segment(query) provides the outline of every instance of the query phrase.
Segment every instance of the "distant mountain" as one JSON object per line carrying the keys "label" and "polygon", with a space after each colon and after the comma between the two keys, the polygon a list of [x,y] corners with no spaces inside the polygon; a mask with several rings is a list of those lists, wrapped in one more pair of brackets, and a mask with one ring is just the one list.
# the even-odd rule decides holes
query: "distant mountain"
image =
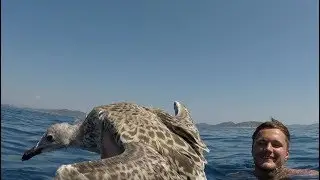
{"label": "distant mountain", "polygon": [[238,127],[254,127],[255,128],[259,126],[262,122],[256,121],[246,121],[248,122],[243,122],[235,124],[237,128]]}
{"label": "distant mountain", "polygon": [[197,126],[196,127],[199,129],[207,129],[208,128],[209,129],[212,125],[205,123],[199,123],[195,125]]}
{"label": "distant mountain", "polygon": [[223,122],[212,126],[219,127],[235,127],[236,124],[234,122],[230,121],[226,122]]}
{"label": "distant mountain", "polygon": [[231,122],[225,122],[218,124],[212,126],[217,127],[236,127],[234,128],[243,127],[254,127],[254,128],[259,126],[262,122],[256,121],[248,121],[244,122],[236,123],[229,121]]}
{"label": "distant mountain", "polygon": [[[197,127],[201,129],[218,128],[225,128],[223,127],[230,128],[246,128],[244,127],[254,128],[258,127],[262,122],[258,121],[249,121],[237,123],[235,123],[231,121],[227,122],[225,122],[213,125],[211,124],[204,123],[200,123],[196,124]],[[289,127],[294,127],[292,128],[301,127],[319,127],[319,123],[315,123],[307,125],[298,124],[286,125]]]}
{"label": "distant mountain", "polygon": [[86,113],[79,111],[75,110],[61,109],[42,109],[26,107],[21,107],[9,104],[1,104],[1,108],[8,108],[6,107],[15,108],[20,108],[32,111],[35,111],[43,113],[48,113],[48,114],[64,116],[80,119],[84,119],[86,117]]}
{"label": "distant mountain", "polygon": [[3,108],[10,107],[16,107],[14,105],[8,104],[1,104],[1,107],[5,107]]}
{"label": "distant mountain", "polygon": [[319,126],[319,123],[312,123],[314,124],[310,124],[309,126]]}
{"label": "distant mountain", "polygon": [[294,124],[288,126],[296,128],[303,127],[319,127],[319,123],[314,123],[312,124],[306,125],[298,124]]}
{"label": "distant mountain", "polygon": [[79,111],[75,110],[61,109],[33,109],[37,111],[51,114],[64,116],[71,117],[79,119],[84,119],[86,117],[86,113]]}
{"label": "distant mountain", "polygon": [[262,122],[256,121],[249,121],[245,122],[235,123],[231,121],[227,121],[229,122],[225,122],[214,125],[203,123],[201,123],[197,124],[198,128],[214,128],[212,127],[219,128],[225,128],[223,127],[231,128],[235,128],[250,127],[255,128],[259,126]]}

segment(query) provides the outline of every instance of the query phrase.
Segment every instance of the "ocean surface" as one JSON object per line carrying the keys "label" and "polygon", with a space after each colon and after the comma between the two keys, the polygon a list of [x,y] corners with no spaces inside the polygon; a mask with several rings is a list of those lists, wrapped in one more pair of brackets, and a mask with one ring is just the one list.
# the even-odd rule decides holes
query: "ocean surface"
{"label": "ocean surface", "polygon": [[[1,108],[1,179],[7,180],[48,179],[53,179],[57,168],[61,165],[95,159],[99,159],[99,155],[78,149],[63,149],[55,152],[45,153],[37,156],[27,161],[22,162],[21,157],[25,150],[34,146],[43,134],[48,126],[54,123],[65,122],[75,122],[73,118],[47,114],[25,109],[5,106]],[[253,164],[251,153],[251,135],[255,129],[252,128],[214,128],[210,129],[199,129],[201,135],[211,151],[206,156],[208,163],[205,170],[209,180],[222,179],[255,179],[252,174]],[[306,168],[319,170],[319,127],[289,127],[292,137],[290,156],[287,166],[293,168]],[[305,179],[317,179],[320,177],[309,177]]]}

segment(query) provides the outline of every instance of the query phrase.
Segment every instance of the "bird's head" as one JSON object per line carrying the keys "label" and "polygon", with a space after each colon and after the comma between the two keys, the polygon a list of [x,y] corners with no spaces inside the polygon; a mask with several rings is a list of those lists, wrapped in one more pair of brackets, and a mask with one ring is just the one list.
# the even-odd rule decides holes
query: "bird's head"
{"label": "bird's head", "polygon": [[56,150],[61,148],[70,146],[71,143],[74,138],[74,130],[73,126],[67,123],[57,123],[59,124],[54,124],[50,126],[35,146],[28,150],[24,152],[23,156],[22,157],[22,161],[28,160],[35,156],[40,154],[44,152],[48,152]]}

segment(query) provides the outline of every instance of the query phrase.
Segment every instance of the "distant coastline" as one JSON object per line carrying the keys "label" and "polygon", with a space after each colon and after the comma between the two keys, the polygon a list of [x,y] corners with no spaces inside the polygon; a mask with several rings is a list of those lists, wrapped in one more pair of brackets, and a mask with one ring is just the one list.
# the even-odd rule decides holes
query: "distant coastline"
{"label": "distant coastline", "polygon": [[256,121],[249,121],[237,123],[231,122],[233,121],[227,121],[229,122],[224,122],[217,124],[214,125],[205,123],[198,123],[197,126],[201,128],[214,128],[212,127],[219,128],[224,128],[226,127],[231,128],[229,127],[236,128],[255,128],[259,126],[262,122]]}
{"label": "distant coastline", "polygon": [[[24,107],[19,107],[14,105],[6,104],[1,104],[1,107],[12,107],[17,108],[28,109],[34,111],[56,115],[71,117],[79,119],[83,119],[86,117],[86,113],[77,110],[59,109],[43,109]],[[260,121],[248,121],[237,123],[231,122],[233,121],[227,121],[229,122],[224,122],[217,124],[199,123],[196,124],[198,128],[204,129],[217,128],[255,128],[259,126],[262,122]],[[309,126],[319,126],[319,123],[315,123],[306,125],[298,124],[294,124],[288,125],[292,127]]]}
{"label": "distant coastline", "polygon": [[47,113],[55,115],[65,116],[74,118],[79,119],[84,119],[86,117],[86,113],[80,111],[64,109],[33,109],[36,111],[40,112]]}
{"label": "distant coastline", "polygon": [[[259,126],[262,122],[258,121],[249,121],[237,123],[235,123],[231,121],[227,122],[225,122],[213,125],[211,124],[204,123],[200,123],[196,124],[198,128],[204,129],[219,128],[255,128]],[[318,126],[319,128],[319,123],[315,123],[311,124],[290,124],[286,126],[293,127],[311,127]]]}
{"label": "distant coastline", "polygon": [[59,109],[45,109],[35,108],[23,107],[19,107],[14,105],[6,104],[1,104],[1,108],[3,107],[7,107],[20,108],[29,110],[39,112],[46,113],[54,115],[65,116],[74,118],[79,119],[84,119],[86,117],[86,113],[77,110]]}

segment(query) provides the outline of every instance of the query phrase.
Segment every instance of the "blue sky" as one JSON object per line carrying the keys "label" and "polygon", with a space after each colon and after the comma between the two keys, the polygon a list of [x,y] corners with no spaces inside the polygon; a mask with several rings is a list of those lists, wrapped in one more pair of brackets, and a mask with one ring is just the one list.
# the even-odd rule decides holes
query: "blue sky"
{"label": "blue sky", "polygon": [[214,124],[227,121],[239,122],[252,120],[263,121],[273,116],[288,124],[300,123],[307,124],[317,122],[319,118],[319,47],[318,0],[271,0],[267,1],[247,0],[237,1],[210,0],[196,1],[186,0],[168,1],[108,1],[98,0],[89,2],[84,0],[52,1],[35,0],[31,1],[3,0],[2,5],[2,60],[1,103],[47,108],[66,108],[88,112],[95,106],[121,101],[130,101],[145,105],[159,107],[173,113],[173,100],[179,100],[189,107],[195,121]]}

